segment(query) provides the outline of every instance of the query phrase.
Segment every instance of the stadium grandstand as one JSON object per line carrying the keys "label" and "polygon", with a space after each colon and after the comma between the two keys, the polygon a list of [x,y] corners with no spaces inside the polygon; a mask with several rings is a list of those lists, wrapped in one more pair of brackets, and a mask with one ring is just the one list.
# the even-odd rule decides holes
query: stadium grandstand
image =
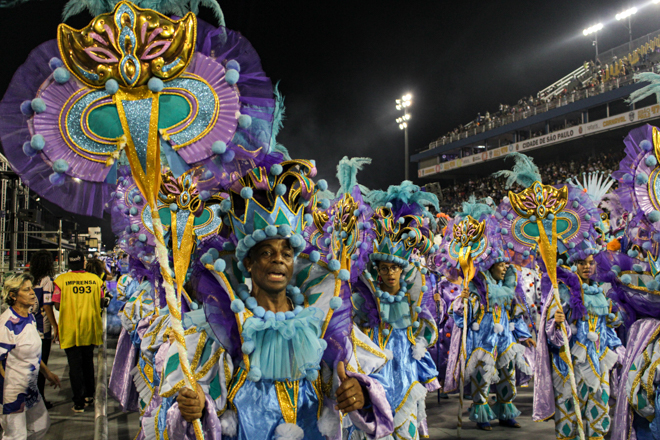
{"label": "stadium grandstand", "polygon": [[476,118],[442,136],[411,156],[411,161],[418,164],[417,175],[427,188],[440,196],[443,212],[453,213],[459,202],[471,194],[484,197],[490,196],[498,200],[505,195],[502,181],[490,178],[490,174],[507,166],[502,160],[509,152],[518,151],[532,156],[540,167],[545,183],[558,183],[565,180],[567,176],[590,171],[612,172],[618,168],[618,162],[623,156],[623,139],[630,130],[643,124],[656,122],[660,115],[660,105],[653,95],[631,106],[626,102],[626,98],[645,84],[633,81],[634,74],[644,72],[660,73],[660,29],[645,36],[601,54],[597,60],[587,62],[533,96],[523,97],[514,105],[502,105],[494,112],[478,113]]}

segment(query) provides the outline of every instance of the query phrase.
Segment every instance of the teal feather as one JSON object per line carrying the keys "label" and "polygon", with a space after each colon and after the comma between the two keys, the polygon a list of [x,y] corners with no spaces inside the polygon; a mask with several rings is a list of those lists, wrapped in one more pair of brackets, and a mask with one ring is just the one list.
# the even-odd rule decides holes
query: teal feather
{"label": "teal feather", "polygon": [[530,186],[537,181],[542,182],[538,167],[534,163],[532,158],[521,153],[515,152],[510,152],[505,158],[505,160],[510,157],[514,159],[515,163],[512,171],[506,170],[499,171],[493,174],[494,177],[498,177],[503,176],[507,178],[506,185],[506,190],[512,187],[515,182],[526,188]]}
{"label": "teal feather", "polygon": [[375,209],[384,206],[389,202],[398,207],[402,205],[416,206],[422,210],[427,206],[433,206],[439,212],[440,212],[437,195],[423,191],[421,191],[419,186],[415,185],[411,182],[406,180],[399,185],[393,185],[389,187],[387,191],[377,190],[370,191],[365,197],[366,201]]}
{"label": "teal feather", "polygon": [[358,171],[362,169],[364,165],[368,165],[372,162],[372,158],[357,157],[349,159],[347,156],[344,156],[337,166],[337,172],[336,176],[341,186],[337,192],[338,197],[342,194],[351,192],[356,185],[358,185],[357,176]]}
{"label": "teal feather", "polygon": [[10,8],[20,5],[18,4],[26,3],[31,0],[0,0],[0,8]]}
{"label": "teal feather", "polygon": [[[198,15],[200,6],[206,7],[212,10],[219,26],[225,26],[224,14],[216,0],[133,0],[133,4],[141,8],[154,10],[165,15],[176,15],[182,17],[189,12]],[[86,10],[93,16],[111,12],[114,8],[121,0],[69,0],[65,6],[62,16],[64,21]]]}
{"label": "teal feather", "polygon": [[633,75],[634,80],[638,82],[649,82],[649,84],[631,93],[626,101],[627,104],[631,105],[642,100],[647,97],[652,95],[656,95],[657,102],[660,102],[660,75],[652,72],[646,72]]}
{"label": "teal feather", "polygon": [[331,200],[335,199],[335,195],[332,191],[328,190],[323,190],[325,191],[318,191],[316,194],[318,200],[322,200],[326,199]]}
{"label": "teal feather", "polygon": [[274,145],[276,138],[283,126],[283,120],[285,119],[285,115],[284,96],[280,93],[279,88],[279,80],[274,87],[275,103],[275,110],[274,110],[272,127],[271,136],[271,145]]}
{"label": "teal feather", "polygon": [[475,196],[471,195],[468,200],[462,203],[462,212],[457,212],[456,215],[457,217],[462,218],[469,216],[468,215],[475,219],[475,220],[480,221],[484,218],[493,214],[494,214],[494,209],[490,206],[477,200]]}

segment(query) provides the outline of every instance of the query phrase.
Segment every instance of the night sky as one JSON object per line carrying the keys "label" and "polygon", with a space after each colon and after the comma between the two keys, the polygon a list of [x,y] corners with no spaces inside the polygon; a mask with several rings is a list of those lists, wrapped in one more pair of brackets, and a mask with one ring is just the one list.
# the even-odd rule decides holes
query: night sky
{"label": "night sky", "polygon": [[[232,0],[221,2],[228,28],[239,31],[249,39],[260,55],[264,69],[273,81],[280,81],[280,91],[286,96],[287,118],[278,140],[287,147],[294,158],[311,158],[317,161],[320,177],[328,179],[331,188],[336,189],[335,166],[344,155],[372,157],[375,161],[358,175],[359,181],[371,188],[383,189],[402,180],[404,175],[403,155],[404,137],[394,120],[402,113],[395,110],[395,99],[408,92],[413,95],[409,133],[411,154],[460,124],[469,122],[478,112],[495,111],[500,103],[514,104],[522,97],[534,94],[594,57],[595,52],[590,40],[582,35],[583,29],[600,21],[606,26],[599,34],[600,52],[628,42],[628,29],[613,16],[631,6],[638,6],[639,12],[633,17],[633,39],[660,28],[660,6],[649,2],[556,0],[551,2],[524,1],[465,1],[452,3],[445,1],[350,1],[321,2]],[[25,59],[31,48],[55,36],[64,0],[34,0],[13,9],[0,9],[0,40],[3,44],[0,77],[0,93],[4,93],[14,71]],[[93,17],[81,14],[67,23],[75,27],[84,27]],[[201,18],[213,21],[210,11],[202,9]],[[410,176],[416,176],[417,166],[413,163]]]}

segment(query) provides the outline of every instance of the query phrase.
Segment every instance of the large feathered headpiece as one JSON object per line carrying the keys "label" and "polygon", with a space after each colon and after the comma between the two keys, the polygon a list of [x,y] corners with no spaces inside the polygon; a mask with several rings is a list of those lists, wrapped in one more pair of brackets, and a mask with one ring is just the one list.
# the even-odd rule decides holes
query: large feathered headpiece
{"label": "large feathered headpiece", "polygon": [[515,152],[511,152],[505,159],[511,157],[516,161],[512,170],[502,170],[493,174],[494,177],[499,177],[503,176],[507,178],[506,184],[506,188],[509,189],[516,183],[526,188],[530,186],[536,181],[541,182],[541,178],[538,167],[534,163],[532,158],[523,154]]}

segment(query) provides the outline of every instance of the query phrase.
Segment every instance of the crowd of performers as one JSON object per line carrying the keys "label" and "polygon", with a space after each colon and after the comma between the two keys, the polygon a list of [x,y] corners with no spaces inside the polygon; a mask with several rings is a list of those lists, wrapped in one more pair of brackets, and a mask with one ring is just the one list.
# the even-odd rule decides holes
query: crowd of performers
{"label": "crowd of performers", "polygon": [[[520,427],[515,400],[517,388],[534,378],[534,421],[554,420],[557,439],[600,439],[610,432],[613,439],[660,439],[660,319],[660,166],[660,131],[649,125],[633,130],[625,140],[626,157],[614,175],[588,174],[561,185],[544,185],[532,159],[514,152],[514,169],[500,172],[511,191],[502,201],[467,199],[460,213],[432,216],[428,208],[437,208],[437,198],[407,180],[382,192],[358,185],[356,175],[371,160],[345,157],[337,166],[338,192],[329,192],[327,181],[317,180],[314,160],[294,160],[276,140],[283,116],[283,100],[261,68],[257,54],[243,35],[225,28],[221,12],[213,1],[220,27],[199,21],[193,12],[197,2],[72,2],[67,14],[87,8],[97,17],[82,31],[61,25],[57,39],[38,46],[17,73],[0,105],[0,137],[11,167],[39,194],[77,214],[98,215],[109,209],[118,248],[129,257],[116,286],[122,302],[121,331],[108,390],[125,411],[140,412],[139,439],[415,439],[429,437],[425,403],[428,392],[459,393],[461,427],[464,396],[470,398],[469,419],[481,429]],[[633,100],[655,92],[641,89]]]}

